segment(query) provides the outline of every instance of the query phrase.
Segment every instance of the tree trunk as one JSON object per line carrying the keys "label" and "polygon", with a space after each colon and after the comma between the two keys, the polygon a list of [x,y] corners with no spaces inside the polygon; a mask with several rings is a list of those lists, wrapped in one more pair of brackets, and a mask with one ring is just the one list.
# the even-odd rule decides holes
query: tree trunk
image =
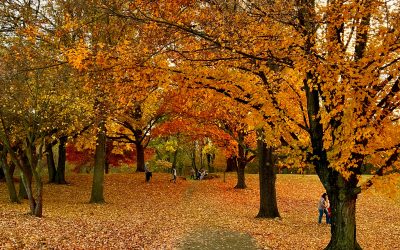
{"label": "tree trunk", "polygon": [[14,203],[19,203],[19,201],[16,190],[15,185],[13,179],[13,177],[10,172],[10,168],[7,163],[5,158],[1,158],[3,159],[0,159],[0,164],[2,165],[2,169],[4,172],[5,177],[8,191],[9,193],[10,201]]}
{"label": "tree trunk", "polygon": [[191,156],[192,160],[191,158],[192,162],[192,166],[197,174],[196,156],[196,148],[195,144],[193,145],[192,158]]}
{"label": "tree trunk", "polygon": [[267,144],[263,140],[263,132],[261,131],[259,135],[258,146],[259,168],[260,197],[260,207],[258,215],[255,217],[260,218],[273,218],[280,217],[277,204],[276,191],[276,174],[274,166],[273,151],[273,147],[267,147]]}
{"label": "tree trunk", "polygon": [[31,187],[31,180],[28,180],[30,179],[26,177],[27,173],[25,171],[21,171],[21,176],[20,189],[21,191],[21,186],[23,186],[27,196],[28,201],[29,199],[30,213],[33,215],[35,211],[36,203],[34,198],[33,195]]}
{"label": "tree trunk", "polygon": [[226,171],[224,172],[232,172],[237,171],[237,161],[236,156],[232,156],[228,158],[227,157],[226,163],[227,161]]}
{"label": "tree trunk", "polygon": [[144,172],[145,170],[145,164],[144,149],[143,145],[139,142],[134,145],[136,145],[137,157],[137,167],[136,172]]}
{"label": "tree trunk", "polygon": [[172,168],[175,168],[176,169],[177,162],[178,150],[178,149],[174,151],[173,157]]}
{"label": "tree trunk", "polygon": [[[29,199],[28,195],[28,191],[25,185],[25,183],[29,184],[29,186],[32,182],[32,171],[29,165],[29,164],[28,160],[26,156],[22,155],[20,158],[22,166],[23,169],[20,169],[21,173],[21,180],[19,186],[19,190],[18,197],[20,200],[25,199]],[[25,176],[26,181],[24,182],[22,179],[22,174],[26,175]],[[29,189],[31,188],[30,186]]]}
{"label": "tree trunk", "polygon": [[66,184],[65,176],[66,156],[66,146],[67,138],[69,137],[64,136],[60,138],[59,144],[58,163],[56,175],[56,183],[59,184]]}
{"label": "tree trunk", "polygon": [[5,178],[5,174],[3,169],[1,167],[0,170],[0,180],[6,179]]}
{"label": "tree trunk", "polygon": [[109,174],[109,163],[107,159],[107,158],[106,156],[105,169],[105,174]]}
{"label": "tree trunk", "polygon": [[48,172],[49,183],[55,183],[56,177],[56,169],[54,160],[54,156],[52,148],[53,146],[54,145],[50,144],[46,146],[46,156],[47,160]]}
{"label": "tree trunk", "polygon": [[326,249],[333,250],[350,250],[361,249],[360,245],[357,243],[356,236],[356,221],[355,217],[356,211],[356,203],[357,195],[349,195],[348,190],[344,189],[338,189],[340,190],[328,192],[328,196],[330,201],[331,211],[331,239]]}
{"label": "tree trunk", "polygon": [[239,143],[238,148],[238,152],[237,165],[238,163],[237,172],[238,179],[237,181],[237,185],[234,187],[237,189],[244,189],[246,188],[245,179],[245,168],[247,164],[246,157],[246,155],[244,147],[243,148],[242,143],[244,143],[244,135],[241,131],[240,133],[239,131],[238,136]]}
{"label": "tree trunk", "polygon": [[355,208],[357,196],[356,190],[358,180],[354,174],[347,180],[342,177],[338,172],[330,168],[327,153],[323,146],[324,142],[324,132],[319,113],[320,107],[320,96],[318,90],[309,86],[307,82],[315,80],[313,73],[309,71],[304,82],[304,88],[306,92],[307,102],[307,109],[310,127],[311,141],[313,150],[312,159],[313,164],[321,182],[327,191],[331,204],[332,215],[331,222],[331,240],[326,249],[339,250],[346,249],[350,250],[361,249],[356,240],[356,229]]}
{"label": "tree trunk", "polygon": [[247,187],[245,183],[245,166],[247,165],[239,164],[238,168],[237,169],[237,175],[238,179],[237,180],[237,185],[233,188],[240,189],[245,189]]}
{"label": "tree trunk", "polygon": [[203,152],[203,148],[204,147],[200,146],[200,151],[199,149],[200,153],[200,156],[199,154],[200,159],[199,157],[200,163],[200,169],[203,169],[204,168],[203,155],[202,150]]}
{"label": "tree trunk", "polygon": [[92,189],[91,194],[90,203],[103,203],[104,201],[103,190],[104,192],[104,173],[106,157],[106,132],[105,121],[100,121],[98,127],[97,140],[95,152],[95,163],[93,177]]}
{"label": "tree trunk", "polygon": [[39,174],[36,179],[35,177],[36,194],[35,201],[35,206],[34,210],[33,215],[37,217],[42,217],[43,205],[43,183],[41,180]]}

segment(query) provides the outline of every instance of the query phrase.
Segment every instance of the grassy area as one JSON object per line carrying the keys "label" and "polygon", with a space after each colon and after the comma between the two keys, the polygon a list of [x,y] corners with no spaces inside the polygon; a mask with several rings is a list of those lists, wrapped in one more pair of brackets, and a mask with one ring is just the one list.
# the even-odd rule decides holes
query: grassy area
{"label": "grassy area", "polygon": [[[244,235],[243,240],[254,242],[259,248],[270,249],[322,249],[329,241],[330,233],[328,225],[317,225],[317,204],[320,194],[324,191],[316,176],[298,175],[279,175],[277,181],[278,203],[282,219],[278,220],[255,219],[258,209],[258,175],[246,175],[248,190],[234,190],[235,174],[228,174],[226,183],[223,178],[201,181],[179,180],[177,184],[169,183],[170,175],[155,173],[149,185],[144,182],[144,174],[112,174],[106,176],[105,191],[106,204],[100,205],[88,204],[91,185],[91,176],[85,174],[79,175],[75,174],[68,176],[69,186],[45,185],[44,196],[44,217],[39,219],[26,215],[28,208],[26,201],[21,205],[9,204],[5,184],[0,182],[0,249],[11,249],[50,249],[91,249],[95,248],[112,249],[165,249],[186,248],[198,238],[211,243],[211,238],[222,236],[232,242],[230,235]],[[400,204],[373,190],[360,194],[357,206],[357,221],[358,239],[363,249],[391,249],[399,244],[400,234],[400,218],[395,211],[400,211]]]}

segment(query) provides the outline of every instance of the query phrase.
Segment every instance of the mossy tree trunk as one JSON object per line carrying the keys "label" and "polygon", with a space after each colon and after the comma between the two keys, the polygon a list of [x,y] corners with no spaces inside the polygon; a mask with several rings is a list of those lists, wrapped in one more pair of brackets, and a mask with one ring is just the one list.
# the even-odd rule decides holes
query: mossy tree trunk
{"label": "mossy tree trunk", "polygon": [[7,162],[6,155],[6,151],[4,148],[1,152],[0,159],[0,164],[5,176],[7,187],[9,194],[10,201],[14,203],[19,203],[19,201],[15,185],[14,183],[12,174],[10,170],[10,167]]}

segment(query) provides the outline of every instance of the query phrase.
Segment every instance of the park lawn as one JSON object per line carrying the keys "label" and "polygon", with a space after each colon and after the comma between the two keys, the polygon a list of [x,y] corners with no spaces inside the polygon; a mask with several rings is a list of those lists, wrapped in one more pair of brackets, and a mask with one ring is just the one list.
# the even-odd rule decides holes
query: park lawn
{"label": "park lawn", "polygon": [[[27,215],[28,205],[26,201],[19,205],[9,204],[5,183],[0,183],[0,249],[172,249],[181,248],[187,240],[205,233],[204,242],[213,242],[213,232],[230,232],[252,237],[260,249],[321,249],[328,244],[330,235],[329,226],[317,224],[317,203],[320,195],[324,191],[316,176],[300,175],[278,175],[277,184],[278,204],[282,219],[255,219],[258,211],[258,175],[246,175],[247,190],[234,190],[235,174],[228,174],[225,183],[222,178],[200,181],[180,180],[175,184],[169,182],[170,175],[155,173],[149,185],[144,182],[144,174],[111,174],[106,176],[105,187],[105,204],[98,205],[88,204],[91,187],[91,176],[74,174],[67,177],[70,184],[61,186],[50,184],[45,185],[44,196],[44,218],[37,218]],[[372,189],[359,195],[357,206],[357,222],[358,240],[364,249],[394,249],[399,247],[400,241],[400,200],[392,199]]]}

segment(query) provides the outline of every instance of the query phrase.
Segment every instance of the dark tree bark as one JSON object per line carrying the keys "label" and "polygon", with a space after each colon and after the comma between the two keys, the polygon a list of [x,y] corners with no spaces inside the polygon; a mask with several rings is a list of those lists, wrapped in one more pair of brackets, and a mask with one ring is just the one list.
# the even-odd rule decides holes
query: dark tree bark
{"label": "dark tree bark", "polygon": [[59,145],[58,164],[57,168],[56,177],[56,183],[59,184],[66,184],[65,176],[66,156],[66,145],[68,137],[66,136],[64,136],[60,138]]}
{"label": "dark tree bark", "polygon": [[[25,176],[26,181],[24,182],[22,177],[21,175],[21,180],[19,184],[19,188],[18,197],[20,200],[25,199],[29,199],[28,194],[27,188],[26,188],[25,184],[31,185],[32,181],[32,171],[29,164],[27,157],[23,154],[21,155],[20,156],[20,161],[22,165],[20,170]],[[28,188],[31,189],[31,187]]]}
{"label": "dark tree bark", "polygon": [[277,204],[276,191],[276,177],[275,166],[273,156],[273,148],[268,146],[263,140],[263,131],[258,131],[258,144],[259,170],[260,196],[260,207],[258,215],[255,217],[262,218],[273,218],[280,217]]}
{"label": "dark tree bark", "polygon": [[247,187],[245,183],[245,168],[247,164],[247,162],[245,148],[242,146],[244,142],[244,135],[241,131],[240,133],[239,131],[238,136],[239,143],[238,148],[238,156],[237,161],[238,165],[237,170],[237,175],[238,179],[237,180],[237,185],[234,187],[237,189],[244,189]]}
{"label": "dark tree bark", "polygon": [[237,169],[237,183],[235,187],[233,188],[240,189],[245,189],[247,187],[245,183],[245,165],[239,163],[239,165]]}
{"label": "dark tree bark", "polygon": [[108,174],[109,174],[109,163],[106,157],[105,168],[105,173]]}
{"label": "dark tree bark", "polygon": [[174,151],[173,157],[172,168],[176,168],[175,169],[177,168],[176,164],[177,166],[177,160],[178,156],[177,158],[178,154],[178,149]]}
{"label": "dark tree bark", "polygon": [[[25,185],[28,196],[29,201],[31,208],[31,214],[37,217],[42,217],[42,209],[43,205],[42,201],[43,201],[42,197],[43,193],[43,184],[41,176],[37,170],[39,158],[41,158],[40,152],[38,155],[36,148],[34,144],[35,138],[34,134],[29,133],[26,139],[26,144],[25,153],[28,159],[28,165],[34,178],[35,184],[35,194],[33,194],[32,187],[32,182],[27,181],[25,177],[22,178]],[[23,172],[25,175],[25,168]]]}
{"label": "dark tree bark", "polygon": [[5,178],[5,174],[2,168],[0,168],[0,180],[6,179]]}
{"label": "dark tree bark", "polygon": [[104,190],[104,173],[106,157],[106,132],[105,121],[100,121],[98,125],[97,141],[96,145],[95,154],[95,163],[93,177],[92,189],[91,194],[90,203],[102,203],[105,201],[103,196]]}
{"label": "dark tree bark", "polygon": [[48,182],[51,183],[55,183],[56,179],[56,168],[55,164],[53,151],[52,149],[53,145],[52,144],[48,144],[46,147],[46,155],[48,170]]}
{"label": "dark tree bark", "polygon": [[137,167],[136,172],[144,172],[145,170],[145,151],[143,145],[142,146],[141,141],[138,141],[136,140],[137,143],[135,143],[136,147],[137,157]]}
{"label": "dark tree bark", "polygon": [[19,201],[17,193],[13,179],[13,176],[10,170],[10,166],[8,165],[5,152],[2,152],[0,156],[1,156],[0,160],[1,168],[4,172],[4,176],[6,180],[7,187],[9,194],[10,201],[14,203],[19,203]]}
{"label": "dark tree bark", "polygon": [[361,248],[357,241],[356,234],[356,206],[357,194],[353,194],[349,193],[350,187],[346,187],[350,183],[345,180],[339,175],[337,179],[341,184],[345,184],[345,186],[339,185],[337,186],[343,186],[336,189],[332,189],[328,192],[328,196],[330,201],[331,209],[331,239],[326,249],[333,250],[340,249],[338,250],[353,249],[361,249]]}
{"label": "dark tree bark", "polygon": [[313,160],[311,160],[322,183],[327,191],[331,204],[331,208],[332,212],[331,217],[331,239],[326,249],[333,250],[352,250],[361,249],[356,238],[356,229],[355,208],[357,196],[359,190],[357,187],[358,180],[354,174],[347,180],[342,177],[340,173],[329,167],[330,164],[328,160],[327,153],[323,146],[323,139],[324,133],[322,124],[318,115],[320,110],[319,99],[319,92],[315,89],[311,90],[306,82],[313,79],[312,73],[308,72],[307,77],[304,81],[307,100],[307,109],[309,116],[310,132],[313,151]]}
{"label": "dark tree bark", "polygon": [[192,156],[191,158],[192,162],[192,166],[194,169],[196,174],[198,170],[197,168],[196,159],[196,148],[194,143],[193,148],[193,150],[191,156]]}
{"label": "dark tree bark", "polygon": [[226,162],[226,168],[225,172],[236,172],[238,167],[237,164],[237,160],[236,156],[232,156],[226,159],[227,164]]}

